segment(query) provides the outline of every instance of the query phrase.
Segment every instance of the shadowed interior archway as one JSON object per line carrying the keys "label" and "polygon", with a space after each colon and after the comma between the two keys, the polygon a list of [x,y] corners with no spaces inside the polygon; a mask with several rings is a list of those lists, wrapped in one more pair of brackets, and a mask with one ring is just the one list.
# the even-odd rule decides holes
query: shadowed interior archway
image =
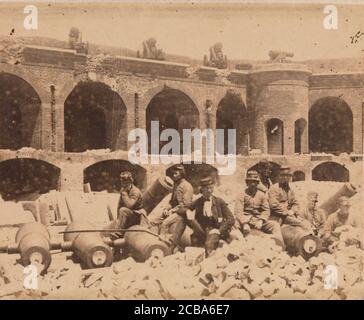
{"label": "shadowed interior archway", "polygon": [[[193,187],[196,194],[199,193],[199,185],[201,178],[212,177],[218,186],[220,182],[218,174],[218,169],[213,166],[209,164],[203,163],[198,163],[193,162],[189,163],[182,163],[185,169],[186,175],[186,179],[190,182]],[[171,172],[172,168],[176,165],[173,165],[166,170],[166,175],[170,177],[171,177]]]}
{"label": "shadowed interior archway", "polygon": [[138,165],[135,165],[130,162],[126,160],[104,160],[96,163],[84,169],[84,184],[89,183],[92,191],[106,191],[110,193],[118,193],[120,190],[120,173],[123,171],[130,171],[134,179],[134,183],[138,188],[143,189],[146,187],[146,169]]}
{"label": "shadowed interior archway", "polygon": [[350,174],[349,175],[349,170],[342,165],[335,162],[325,162],[318,165],[313,169],[312,174],[312,179],[318,181],[328,181],[345,182],[349,182]]}
{"label": "shadowed interior archway", "polygon": [[[269,179],[274,183],[278,182],[278,180],[279,170],[281,166],[278,164],[272,161],[269,161],[270,172],[269,175]],[[249,168],[248,171],[253,170],[257,171],[259,174],[262,170],[261,164],[259,161],[258,163]]]}
{"label": "shadowed interior archway", "polygon": [[216,116],[216,129],[224,129],[224,154],[228,154],[228,129],[232,129],[236,130],[236,154],[240,154],[247,155],[249,147],[248,126],[248,114],[244,102],[243,102],[240,94],[237,94],[230,90],[229,89],[224,98],[220,102],[217,109]]}
{"label": "shadowed interior archway", "polygon": [[283,121],[277,118],[273,118],[268,120],[267,120],[265,124],[266,132],[267,146],[267,150],[268,154],[277,155],[283,155],[284,153],[284,132]]}
{"label": "shadowed interior archway", "polygon": [[345,152],[349,153],[353,151],[353,114],[348,104],[343,99],[336,97],[326,97],[318,100],[313,104],[309,111],[309,148],[311,152],[323,152],[337,154]]}
{"label": "shadowed interior archway", "polygon": [[40,194],[46,193],[52,190],[59,190],[60,168],[45,161],[28,158],[19,158],[15,159],[11,159],[0,162],[0,192],[4,200],[13,200],[17,201],[24,200],[34,200],[38,198]]}
{"label": "shadowed interior archway", "polygon": [[112,150],[127,150],[127,121],[126,116],[127,112],[126,107],[120,96],[108,86],[102,82],[84,81],[77,84],[65,101],[64,111],[65,147],[65,152],[82,152],[87,150],[108,148]]}
{"label": "shadowed interior archway", "polygon": [[305,150],[307,150],[307,132],[306,134],[307,128],[307,122],[305,119],[301,118],[296,120],[294,124],[295,134],[295,153],[300,153],[298,154],[304,153]]}
{"label": "shadowed interior archway", "polygon": [[[167,87],[164,88],[164,89],[152,98],[146,110],[146,125],[148,136],[148,152],[152,153],[151,145],[153,138],[151,135],[151,121],[159,121],[159,133],[166,129],[174,129],[178,131],[180,139],[180,152],[182,155],[183,149],[183,129],[192,129],[199,128],[199,113],[198,109],[190,97],[181,91]],[[158,151],[160,152],[164,145],[168,144],[168,141],[160,141]]]}
{"label": "shadowed interior archway", "polygon": [[41,101],[39,96],[33,87],[27,82],[21,78],[15,75],[7,73],[0,73],[0,149],[7,149],[16,150],[25,147],[32,147],[37,149],[41,148]]}

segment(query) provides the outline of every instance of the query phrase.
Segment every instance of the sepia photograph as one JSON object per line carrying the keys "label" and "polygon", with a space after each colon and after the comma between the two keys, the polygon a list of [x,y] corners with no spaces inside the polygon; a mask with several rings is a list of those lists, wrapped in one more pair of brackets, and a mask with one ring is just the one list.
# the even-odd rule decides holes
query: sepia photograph
{"label": "sepia photograph", "polygon": [[[170,1],[76,1],[0,1],[0,300],[136,300],[141,303],[132,311],[136,315],[204,314],[229,314],[229,300],[364,300],[363,134],[364,130],[364,2],[326,1]],[[177,310],[143,304],[149,300],[215,301],[205,310],[197,304]]]}

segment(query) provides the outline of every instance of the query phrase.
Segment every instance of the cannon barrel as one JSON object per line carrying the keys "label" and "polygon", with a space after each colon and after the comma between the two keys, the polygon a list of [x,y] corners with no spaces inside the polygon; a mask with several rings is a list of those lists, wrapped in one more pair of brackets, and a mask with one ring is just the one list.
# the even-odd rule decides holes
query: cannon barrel
{"label": "cannon barrel", "polygon": [[[35,222],[31,222],[33,223],[28,223],[19,228],[15,238],[15,242],[17,243],[17,250],[13,250],[20,254],[21,258],[21,262],[24,267],[31,264],[36,265],[42,265],[42,270],[39,272],[45,272],[48,268],[51,262],[51,254],[50,235],[47,227],[42,224]],[[16,253],[11,251],[10,249],[9,253]]]}
{"label": "cannon barrel", "polygon": [[322,204],[321,204],[320,208],[324,210],[327,214],[331,214],[339,209],[339,199],[341,196],[345,196],[349,198],[353,196],[357,193],[357,189],[356,188],[353,184],[349,183],[345,183],[337,192]]}
{"label": "cannon barrel", "polygon": [[126,232],[124,236],[125,244],[129,249],[131,254],[136,261],[143,262],[145,261],[156,253],[166,256],[172,254],[172,250],[168,245],[161,241],[155,236],[149,233],[143,232],[145,228],[139,225],[128,228],[131,230],[139,230],[142,232]]}
{"label": "cannon barrel", "polygon": [[[72,242],[72,250],[77,257],[79,258],[86,268],[93,268],[106,267],[112,265],[113,255],[111,248],[101,239],[100,233],[76,233],[68,233],[64,234],[64,242]],[[93,225],[86,221],[73,221],[66,229],[66,231],[83,230],[92,229]]]}
{"label": "cannon barrel", "polygon": [[144,192],[143,197],[143,207],[145,211],[149,214],[163,199],[163,198],[171,192],[173,188],[173,183],[172,179],[166,176],[158,179]]}
{"label": "cannon barrel", "polygon": [[299,227],[288,225],[283,225],[281,228],[283,238],[288,252],[294,255],[300,255],[307,260],[313,256],[319,253],[321,248],[321,240],[317,237],[311,234],[303,229]]}

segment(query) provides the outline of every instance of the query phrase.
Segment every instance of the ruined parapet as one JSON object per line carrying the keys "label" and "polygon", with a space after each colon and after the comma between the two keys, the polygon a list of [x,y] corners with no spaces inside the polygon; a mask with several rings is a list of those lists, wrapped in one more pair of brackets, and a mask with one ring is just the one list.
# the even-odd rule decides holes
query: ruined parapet
{"label": "ruined parapet", "polygon": [[72,69],[76,68],[78,65],[82,65],[86,63],[86,55],[77,53],[75,50],[57,48],[38,46],[28,45],[24,47],[23,54],[23,58],[24,64],[32,64],[45,65],[63,68]]}
{"label": "ruined parapet", "polygon": [[173,62],[161,61],[149,60],[129,57],[119,56],[109,56],[104,58],[100,66],[103,70],[103,72],[114,73],[122,72],[127,73],[156,76],[161,76],[179,78],[187,78],[188,74],[187,69],[189,65],[185,64],[177,63]]}
{"label": "ruined parapet", "polygon": [[3,39],[1,40],[0,51],[0,62],[15,65],[22,63],[23,58],[22,53],[23,53],[24,43],[22,40],[16,39]]}

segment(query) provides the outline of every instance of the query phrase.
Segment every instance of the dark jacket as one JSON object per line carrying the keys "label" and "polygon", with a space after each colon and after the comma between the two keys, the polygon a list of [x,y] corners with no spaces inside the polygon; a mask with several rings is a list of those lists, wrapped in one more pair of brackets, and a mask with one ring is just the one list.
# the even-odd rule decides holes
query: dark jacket
{"label": "dark jacket", "polygon": [[202,196],[186,207],[191,210],[195,210],[195,219],[204,230],[208,231],[212,229],[218,229],[221,235],[227,235],[234,224],[235,220],[233,215],[228,207],[225,202],[220,198],[213,196],[211,198],[212,203],[211,207],[212,217],[206,217],[203,212],[204,202],[207,200]]}
{"label": "dark jacket", "polygon": [[171,199],[170,202],[171,207],[173,208],[179,205],[186,205],[191,203],[193,199],[193,188],[191,184],[185,179],[183,178],[178,184],[174,186]]}

